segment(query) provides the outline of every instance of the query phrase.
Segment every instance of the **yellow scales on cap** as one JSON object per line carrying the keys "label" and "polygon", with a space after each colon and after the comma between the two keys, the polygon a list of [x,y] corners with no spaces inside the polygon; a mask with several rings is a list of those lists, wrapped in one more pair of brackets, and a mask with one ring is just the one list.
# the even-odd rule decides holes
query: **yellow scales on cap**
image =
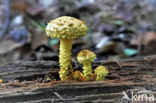
{"label": "yellow scales on cap", "polygon": [[95,53],[88,50],[83,50],[79,52],[77,56],[77,58],[78,62],[84,65],[83,68],[83,74],[85,78],[86,76],[86,79],[89,79],[91,74],[92,74],[92,67],[91,66],[92,60],[93,62],[96,57]]}
{"label": "yellow scales on cap", "polygon": [[95,70],[94,73],[95,71],[96,76],[96,80],[104,80],[106,76],[108,76],[109,71],[108,70],[106,67],[102,66],[98,66]]}

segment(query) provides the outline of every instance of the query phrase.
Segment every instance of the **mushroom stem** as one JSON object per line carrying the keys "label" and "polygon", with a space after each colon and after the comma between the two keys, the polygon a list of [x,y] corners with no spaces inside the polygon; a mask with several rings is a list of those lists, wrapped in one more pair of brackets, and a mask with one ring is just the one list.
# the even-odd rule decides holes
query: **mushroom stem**
{"label": "mushroom stem", "polygon": [[92,72],[91,63],[84,63],[83,66],[83,73],[84,77],[86,77],[90,75],[91,73],[92,75]]}
{"label": "mushroom stem", "polygon": [[71,58],[72,54],[71,52],[72,46],[72,41],[74,40],[70,39],[61,39],[60,42],[60,51],[59,60],[61,71],[60,69],[59,73],[61,80],[69,80],[70,78],[71,73],[72,75],[71,71],[72,73],[72,67],[71,62],[72,62]]}

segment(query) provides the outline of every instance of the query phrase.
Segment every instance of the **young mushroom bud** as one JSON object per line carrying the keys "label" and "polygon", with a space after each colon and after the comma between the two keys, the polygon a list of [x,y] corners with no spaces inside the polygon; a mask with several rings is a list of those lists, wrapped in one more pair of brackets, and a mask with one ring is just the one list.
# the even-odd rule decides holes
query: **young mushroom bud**
{"label": "young mushroom bud", "polygon": [[79,52],[77,56],[77,61],[82,64],[83,64],[83,74],[86,79],[86,80],[90,80],[90,76],[92,73],[92,69],[91,64],[94,60],[96,57],[95,53],[91,51],[87,50],[83,50]]}
{"label": "young mushroom bud", "polygon": [[76,71],[72,73],[73,77],[74,80],[83,81],[84,81],[84,77],[82,73],[81,72],[77,70],[78,71]]}
{"label": "young mushroom bud", "polygon": [[108,76],[109,71],[108,70],[106,67],[102,66],[98,66],[95,70],[94,73],[95,71],[96,76],[96,80],[101,80],[99,81],[105,80],[105,77]]}
{"label": "young mushroom bud", "polygon": [[46,29],[47,36],[51,37],[52,38],[59,38],[60,40],[60,49],[59,61],[61,70],[59,71],[59,75],[62,81],[63,80],[68,80],[70,79],[70,75],[72,75],[72,69],[71,62],[72,62],[71,58],[72,52],[71,54],[72,44],[73,39],[79,38],[80,37],[85,36],[88,30],[88,29],[85,23],[82,21],[72,17],[67,16],[63,16],[56,19],[50,21],[47,26]]}

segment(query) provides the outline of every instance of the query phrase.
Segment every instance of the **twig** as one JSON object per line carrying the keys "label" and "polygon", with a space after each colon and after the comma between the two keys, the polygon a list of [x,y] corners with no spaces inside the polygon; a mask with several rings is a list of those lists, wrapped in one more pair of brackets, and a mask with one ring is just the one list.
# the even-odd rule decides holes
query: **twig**
{"label": "twig", "polygon": [[75,59],[73,59],[73,61],[75,65],[76,68],[78,68],[78,65]]}
{"label": "twig", "polygon": [[25,102],[17,102],[20,103],[43,103],[45,101],[49,101],[50,102],[51,100],[51,103],[54,103],[54,99],[41,99],[43,100],[38,100]]}
{"label": "twig", "polygon": [[57,92],[52,92],[62,100],[65,101],[65,99],[60,96]]}

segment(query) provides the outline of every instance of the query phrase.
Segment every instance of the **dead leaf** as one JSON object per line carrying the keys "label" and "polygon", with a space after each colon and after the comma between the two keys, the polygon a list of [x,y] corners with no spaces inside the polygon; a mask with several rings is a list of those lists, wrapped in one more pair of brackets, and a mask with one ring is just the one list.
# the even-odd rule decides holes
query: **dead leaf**
{"label": "dead leaf", "polygon": [[139,34],[131,40],[131,44],[136,45],[140,45],[140,44],[148,46],[147,45],[152,41],[156,41],[156,32],[145,32],[147,33]]}

